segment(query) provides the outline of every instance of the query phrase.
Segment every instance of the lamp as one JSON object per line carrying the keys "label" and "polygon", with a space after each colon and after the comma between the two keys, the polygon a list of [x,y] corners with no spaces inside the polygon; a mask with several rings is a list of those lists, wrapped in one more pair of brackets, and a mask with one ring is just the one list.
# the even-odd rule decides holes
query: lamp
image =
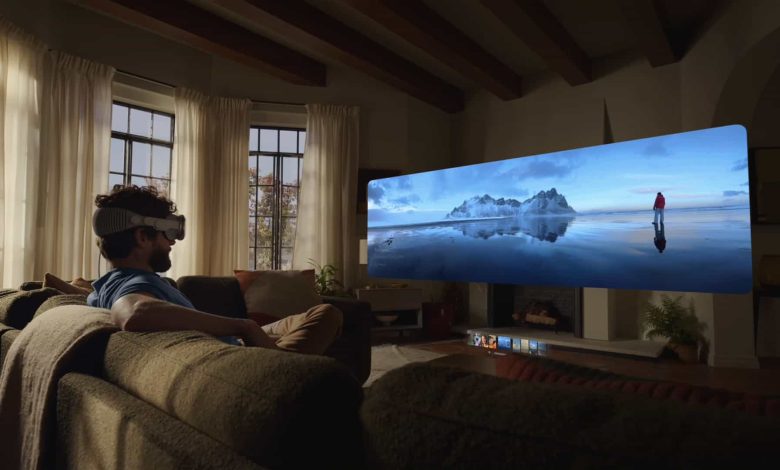
{"label": "lamp", "polygon": [[359,242],[359,263],[362,265],[366,265],[368,262],[367,243],[367,239],[360,239]]}

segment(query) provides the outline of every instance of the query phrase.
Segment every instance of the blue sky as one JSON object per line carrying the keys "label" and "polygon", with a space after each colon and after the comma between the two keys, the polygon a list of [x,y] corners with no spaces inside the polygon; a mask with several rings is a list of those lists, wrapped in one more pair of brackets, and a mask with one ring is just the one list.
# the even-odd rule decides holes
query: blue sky
{"label": "blue sky", "polygon": [[[545,154],[504,160],[372,181],[368,187],[369,223],[387,220],[399,214],[434,220],[474,196],[488,194],[495,198],[503,197],[524,200],[543,190],[555,187],[578,213],[630,210],[651,210],[657,192],[662,192],[666,198],[666,209],[744,205],[748,203],[747,137],[743,127],[735,125]],[[397,223],[408,223],[422,220],[404,220]]]}

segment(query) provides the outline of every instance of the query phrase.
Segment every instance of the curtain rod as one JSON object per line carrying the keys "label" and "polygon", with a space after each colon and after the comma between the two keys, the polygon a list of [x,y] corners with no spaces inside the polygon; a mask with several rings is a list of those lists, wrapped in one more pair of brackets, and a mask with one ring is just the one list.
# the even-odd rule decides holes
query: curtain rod
{"label": "curtain rod", "polygon": [[[159,85],[167,87],[173,89],[178,87],[169,83],[149,78],[144,76],[129,72],[120,69],[116,69],[116,72],[127,76],[142,80]],[[289,102],[278,101],[258,100],[250,99],[251,103],[266,104],[291,105],[294,106],[305,106],[305,103]]]}

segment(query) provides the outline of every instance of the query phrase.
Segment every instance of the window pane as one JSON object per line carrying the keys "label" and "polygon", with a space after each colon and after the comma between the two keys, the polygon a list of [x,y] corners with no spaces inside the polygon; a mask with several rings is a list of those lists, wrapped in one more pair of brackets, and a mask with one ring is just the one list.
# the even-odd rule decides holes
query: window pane
{"label": "window pane", "polygon": [[154,177],[170,179],[171,167],[171,149],[163,146],[152,146],[152,170],[151,175]]}
{"label": "window pane", "polygon": [[298,187],[282,187],[282,191],[281,212],[283,216],[295,215],[297,214],[298,194]]}
{"label": "window pane", "polygon": [[140,187],[147,186],[149,185],[148,178],[149,177],[144,177],[132,176],[130,180],[130,184],[135,185]]}
{"label": "window pane", "polygon": [[293,252],[292,248],[283,248],[281,251],[281,262],[280,269],[287,270],[291,269],[292,265],[292,252]]}
{"label": "window pane", "polygon": [[257,156],[249,156],[249,182],[250,186],[257,184]]}
{"label": "window pane", "polygon": [[249,270],[254,270],[255,268],[255,249],[250,247],[249,252],[248,265],[247,265]]}
{"label": "window pane", "polygon": [[272,252],[270,248],[268,249],[256,249],[256,270],[265,270],[272,269]]}
{"label": "window pane", "polygon": [[249,151],[257,151],[258,149],[258,129],[254,128],[252,128],[251,127],[249,137],[250,135],[249,144]]}
{"label": "window pane", "polygon": [[250,217],[249,220],[249,246],[252,247],[256,246],[256,236],[257,232],[255,224],[256,224],[256,220],[255,217]]}
{"label": "window pane", "polygon": [[260,156],[258,164],[259,166],[259,179],[258,184],[273,184],[273,179],[274,157],[264,156]]}
{"label": "window pane", "polygon": [[291,248],[294,246],[296,226],[297,218],[293,217],[283,217],[281,227],[281,246]]}
{"label": "window pane", "polygon": [[132,174],[139,175],[148,176],[150,172],[151,145],[137,142],[132,142]]}
{"label": "window pane", "polygon": [[280,152],[289,153],[297,153],[297,131],[282,130],[280,133]]}
{"label": "window pane", "polygon": [[125,144],[124,140],[112,138],[110,148],[110,165],[109,169],[110,171],[122,173],[125,172],[125,168],[124,151]]}
{"label": "window pane", "polygon": [[278,151],[278,131],[276,130],[260,129],[260,151],[274,152]]}
{"label": "window pane", "polygon": [[136,109],[130,109],[130,133],[140,136],[147,137],[151,137],[151,128],[152,116],[150,112]]}
{"label": "window pane", "polygon": [[305,147],[306,136],[306,132],[305,131],[301,131],[298,135],[298,142],[299,140],[298,147],[298,153],[304,153]]}
{"label": "window pane", "polygon": [[109,174],[108,187],[109,191],[113,189],[115,185],[120,185],[120,186],[124,184],[123,181],[124,180],[123,175],[115,174],[111,173],[113,174]]}
{"label": "window pane", "polygon": [[283,185],[298,185],[298,157],[283,157],[282,180]]}
{"label": "window pane", "polygon": [[154,114],[153,119],[153,138],[166,141],[172,141],[171,128],[171,118],[167,116],[159,114]]}
{"label": "window pane", "polygon": [[257,196],[258,200],[257,203],[258,204],[257,211],[257,215],[272,216],[273,214],[273,188],[269,186],[259,186]]}
{"label": "window pane", "polygon": [[251,216],[255,216],[257,213],[257,186],[250,186],[249,191],[249,212]]}
{"label": "window pane", "polygon": [[257,247],[271,247],[273,243],[272,230],[272,226],[273,226],[271,217],[257,218]]}
{"label": "window pane", "polygon": [[127,132],[128,120],[128,108],[124,106],[116,104],[112,104],[112,122],[111,127],[112,131]]}

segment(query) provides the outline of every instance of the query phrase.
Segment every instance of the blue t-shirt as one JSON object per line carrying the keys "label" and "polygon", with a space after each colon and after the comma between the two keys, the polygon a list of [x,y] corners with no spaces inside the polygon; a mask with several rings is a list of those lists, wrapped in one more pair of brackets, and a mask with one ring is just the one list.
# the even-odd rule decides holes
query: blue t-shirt
{"label": "blue t-shirt", "polygon": [[88,305],[95,307],[110,309],[119,298],[132,293],[147,293],[165,301],[188,308],[195,308],[188,298],[157,274],[152,272],[131,268],[117,268],[107,273],[93,283],[94,290],[87,298]]}
{"label": "blue t-shirt", "polygon": [[[89,306],[110,309],[119,298],[132,293],[147,293],[161,300],[185,307],[194,309],[194,306],[189,299],[156,273],[132,268],[118,268],[108,272],[92,284],[95,290],[86,298]],[[218,337],[221,341],[234,345],[241,345],[237,338],[232,336]]]}

